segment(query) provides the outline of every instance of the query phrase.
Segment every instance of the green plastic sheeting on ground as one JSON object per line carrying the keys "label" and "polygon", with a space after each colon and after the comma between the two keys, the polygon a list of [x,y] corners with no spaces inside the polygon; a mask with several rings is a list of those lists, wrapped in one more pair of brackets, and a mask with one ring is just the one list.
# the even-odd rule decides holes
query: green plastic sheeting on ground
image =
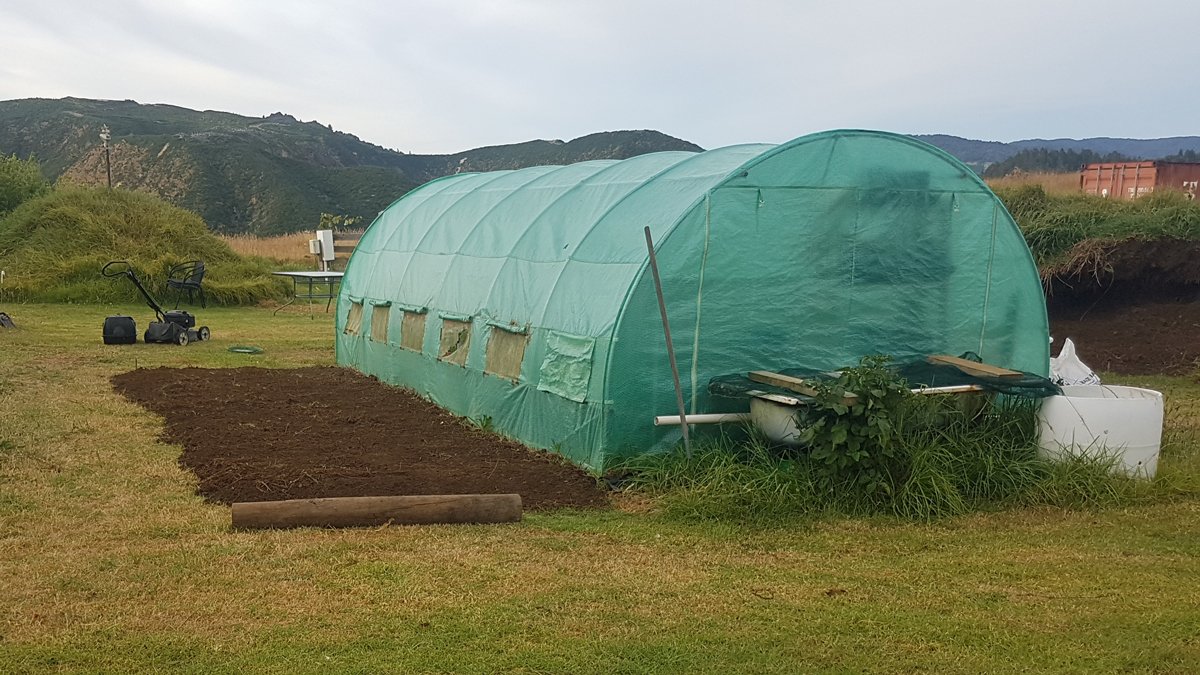
{"label": "green plastic sheeting on ground", "polygon": [[[653,415],[675,414],[677,408],[643,233],[647,225],[653,234],[688,412],[737,412],[707,392],[707,381],[718,374],[761,369],[832,369],[856,363],[862,355],[882,353],[904,360],[934,353],[975,352],[988,362],[1045,376],[1049,357],[1046,312],[1038,274],[1022,236],[1001,203],[971,170],[934,147],[906,137],[873,131],[835,131],[806,136],[781,145],[741,145],[699,153],[661,152],[629,159],[446,177],[417,188],[384,211],[367,230],[347,267],[337,308],[337,361],[394,384],[409,387],[460,415],[489,420],[494,429],[537,447],[551,449],[594,471],[676,442],[680,429],[652,426]],[[355,302],[378,307],[390,300],[385,340],[374,339]]]}

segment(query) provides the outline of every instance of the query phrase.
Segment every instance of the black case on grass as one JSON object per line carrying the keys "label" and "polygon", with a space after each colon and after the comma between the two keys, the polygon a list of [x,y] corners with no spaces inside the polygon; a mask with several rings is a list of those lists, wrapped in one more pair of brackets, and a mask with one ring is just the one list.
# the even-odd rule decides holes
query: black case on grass
{"label": "black case on grass", "polygon": [[136,324],[133,318],[129,316],[109,316],[104,320],[103,329],[103,344],[132,344],[137,342],[137,333]]}

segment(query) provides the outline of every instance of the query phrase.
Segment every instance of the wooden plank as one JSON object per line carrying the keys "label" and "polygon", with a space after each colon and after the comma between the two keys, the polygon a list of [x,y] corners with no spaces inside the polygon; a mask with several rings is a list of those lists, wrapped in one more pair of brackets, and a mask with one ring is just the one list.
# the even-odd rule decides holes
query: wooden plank
{"label": "wooden plank", "polygon": [[344,253],[352,253],[355,249],[357,244],[353,245],[339,245],[335,243],[333,248],[335,254]]}
{"label": "wooden plank", "polygon": [[356,527],[392,524],[477,523],[517,522],[522,518],[522,502],[519,494],[476,494],[468,495],[381,496],[326,498],[233,503],[231,507],[232,525],[234,529],[264,529],[302,527]]}
{"label": "wooden plank", "polygon": [[948,355],[932,355],[927,358],[929,363],[955,366],[961,371],[971,375],[986,376],[1002,378],[1019,378],[1025,375],[1020,372],[984,363],[980,363],[961,358]]}
{"label": "wooden plank", "polygon": [[751,381],[767,384],[786,389],[809,396],[815,396],[818,392],[806,383],[803,379],[772,372],[770,371],[751,371],[747,374]]}
{"label": "wooden plank", "polygon": [[[807,396],[814,397],[819,393],[803,379],[767,371],[752,371],[747,375],[751,381],[767,384],[799,393]],[[858,401],[857,395],[848,392],[842,401],[843,405],[855,405]]]}

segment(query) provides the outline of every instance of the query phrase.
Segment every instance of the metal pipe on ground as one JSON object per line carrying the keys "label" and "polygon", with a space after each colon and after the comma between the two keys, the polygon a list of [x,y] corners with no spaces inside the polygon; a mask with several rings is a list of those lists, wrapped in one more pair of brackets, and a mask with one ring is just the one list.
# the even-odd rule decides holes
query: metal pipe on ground
{"label": "metal pipe on ground", "polygon": [[[702,424],[713,424],[745,422],[751,419],[750,413],[707,413],[703,414],[692,414],[685,416],[687,425]],[[678,415],[665,415],[654,417],[654,426],[683,425],[683,418]]]}

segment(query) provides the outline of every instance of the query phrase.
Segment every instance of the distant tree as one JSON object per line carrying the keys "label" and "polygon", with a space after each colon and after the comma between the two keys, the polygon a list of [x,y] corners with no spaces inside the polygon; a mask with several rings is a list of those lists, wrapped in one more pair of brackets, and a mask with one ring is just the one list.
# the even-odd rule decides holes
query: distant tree
{"label": "distant tree", "polygon": [[1095,162],[1110,162],[1129,161],[1130,158],[1114,152],[1104,155],[1088,150],[1077,151],[1071,150],[1055,150],[1043,148],[1034,148],[1021,151],[1004,161],[991,164],[984,172],[985,177],[1002,177],[1017,172],[1042,172],[1055,173],[1078,172],[1084,165]]}
{"label": "distant tree", "polygon": [[49,185],[41,172],[38,162],[32,157],[26,160],[21,160],[15,154],[8,157],[0,156],[0,214],[7,213],[26,200],[43,194],[49,190]]}
{"label": "distant tree", "polygon": [[1200,162],[1200,154],[1195,150],[1190,149],[1162,158],[1163,161],[1172,162],[1183,162],[1196,163]]}

